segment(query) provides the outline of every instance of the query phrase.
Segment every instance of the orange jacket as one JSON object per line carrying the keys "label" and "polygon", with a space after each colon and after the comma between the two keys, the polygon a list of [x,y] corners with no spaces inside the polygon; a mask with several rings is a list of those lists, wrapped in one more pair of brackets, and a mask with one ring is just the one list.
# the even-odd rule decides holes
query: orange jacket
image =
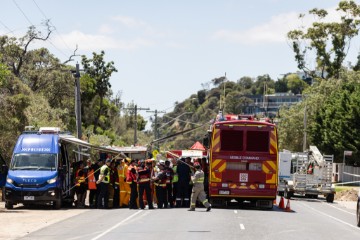
{"label": "orange jacket", "polygon": [[92,169],[88,171],[88,189],[91,190],[95,190],[96,188],[96,182],[94,174],[94,170]]}

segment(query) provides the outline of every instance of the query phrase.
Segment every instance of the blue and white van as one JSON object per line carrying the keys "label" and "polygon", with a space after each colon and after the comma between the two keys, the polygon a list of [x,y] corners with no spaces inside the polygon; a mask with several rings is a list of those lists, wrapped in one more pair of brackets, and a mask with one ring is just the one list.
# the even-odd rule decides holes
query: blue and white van
{"label": "blue and white van", "polygon": [[66,144],[61,142],[59,135],[61,129],[57,128],[40,128],[39,132],[24,132],[18,139],[14,149],[7,176],[5,188],[5,208],[12,209],[14,205],[21,203],[26,206],[36,204],[51,203],[55,209],[61,208],[62,204],[66,202],[72,203],[73,201],[70,191],[71,184],[70,165],[67,151]]}

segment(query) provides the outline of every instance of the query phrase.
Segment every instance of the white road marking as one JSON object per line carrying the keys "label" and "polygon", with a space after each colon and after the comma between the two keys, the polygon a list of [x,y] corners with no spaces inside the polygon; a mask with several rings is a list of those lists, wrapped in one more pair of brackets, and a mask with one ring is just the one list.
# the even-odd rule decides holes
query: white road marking
{"label": "white road marking", "polygon": [[234,213],[237,214],[237,210],[234,210]]}
{"label": "white road marking", "polygon": [[354,213],[349,212],[345,210],[335,206],[329,203],[324,203],[331,207],[332,207],[336,209],[344,212],[350,214],[354,216],[356,216],[356,214]]}
{"label": "white road marking", "polygon": [[360,230],[360,228],[359,228],[356,226],[348,223],[342,220],[327,214],[317,210],[316,209],[306,205],[307,204],[302,203],[300,203],[304,206],[316,212],[318,212],[318,213],[328,217],[334,220],[344,224],[357,230]]}
{"label": "white road marking", "polygon": [[105,235],[122,224],[134,217],[138,214],[144,211],[140,210],[133,214],[128,217],[112,227],[108,229],[102,233],[95,237],[90,240],[95,240],[100,238],[101,237]]}
{"label": "white road marking", "polygon": [[242,224],[240,224],[240,228],[241,230],[245,230],[245,226]]}

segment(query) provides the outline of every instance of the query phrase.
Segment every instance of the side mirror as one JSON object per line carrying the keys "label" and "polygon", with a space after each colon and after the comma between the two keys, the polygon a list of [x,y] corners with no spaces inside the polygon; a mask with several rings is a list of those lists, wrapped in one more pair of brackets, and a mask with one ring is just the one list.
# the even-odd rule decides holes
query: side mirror
{"label": "side mirror", "polygon": [[207,148],[209,148],[209,138],[206,136],[207,137],[203,138],[203,145]]}

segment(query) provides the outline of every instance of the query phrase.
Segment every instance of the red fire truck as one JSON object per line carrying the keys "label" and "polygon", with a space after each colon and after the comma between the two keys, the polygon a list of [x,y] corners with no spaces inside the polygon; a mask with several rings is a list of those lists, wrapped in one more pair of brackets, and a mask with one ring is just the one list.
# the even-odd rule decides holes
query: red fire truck
{"label": "red fire truck", "polygon": [[209,142],[209,198],[212,204],[216,206],[223,206],[235,199],[238,203],[248,202],[257,207],[265,209],[272,209],[273,205],[273,200],[276,199],[278,179],[278,147],[277,130],[276,126],[267,119],[261,120],[249,115],[220,115],[215,122],[211,125],[208,138]]}

